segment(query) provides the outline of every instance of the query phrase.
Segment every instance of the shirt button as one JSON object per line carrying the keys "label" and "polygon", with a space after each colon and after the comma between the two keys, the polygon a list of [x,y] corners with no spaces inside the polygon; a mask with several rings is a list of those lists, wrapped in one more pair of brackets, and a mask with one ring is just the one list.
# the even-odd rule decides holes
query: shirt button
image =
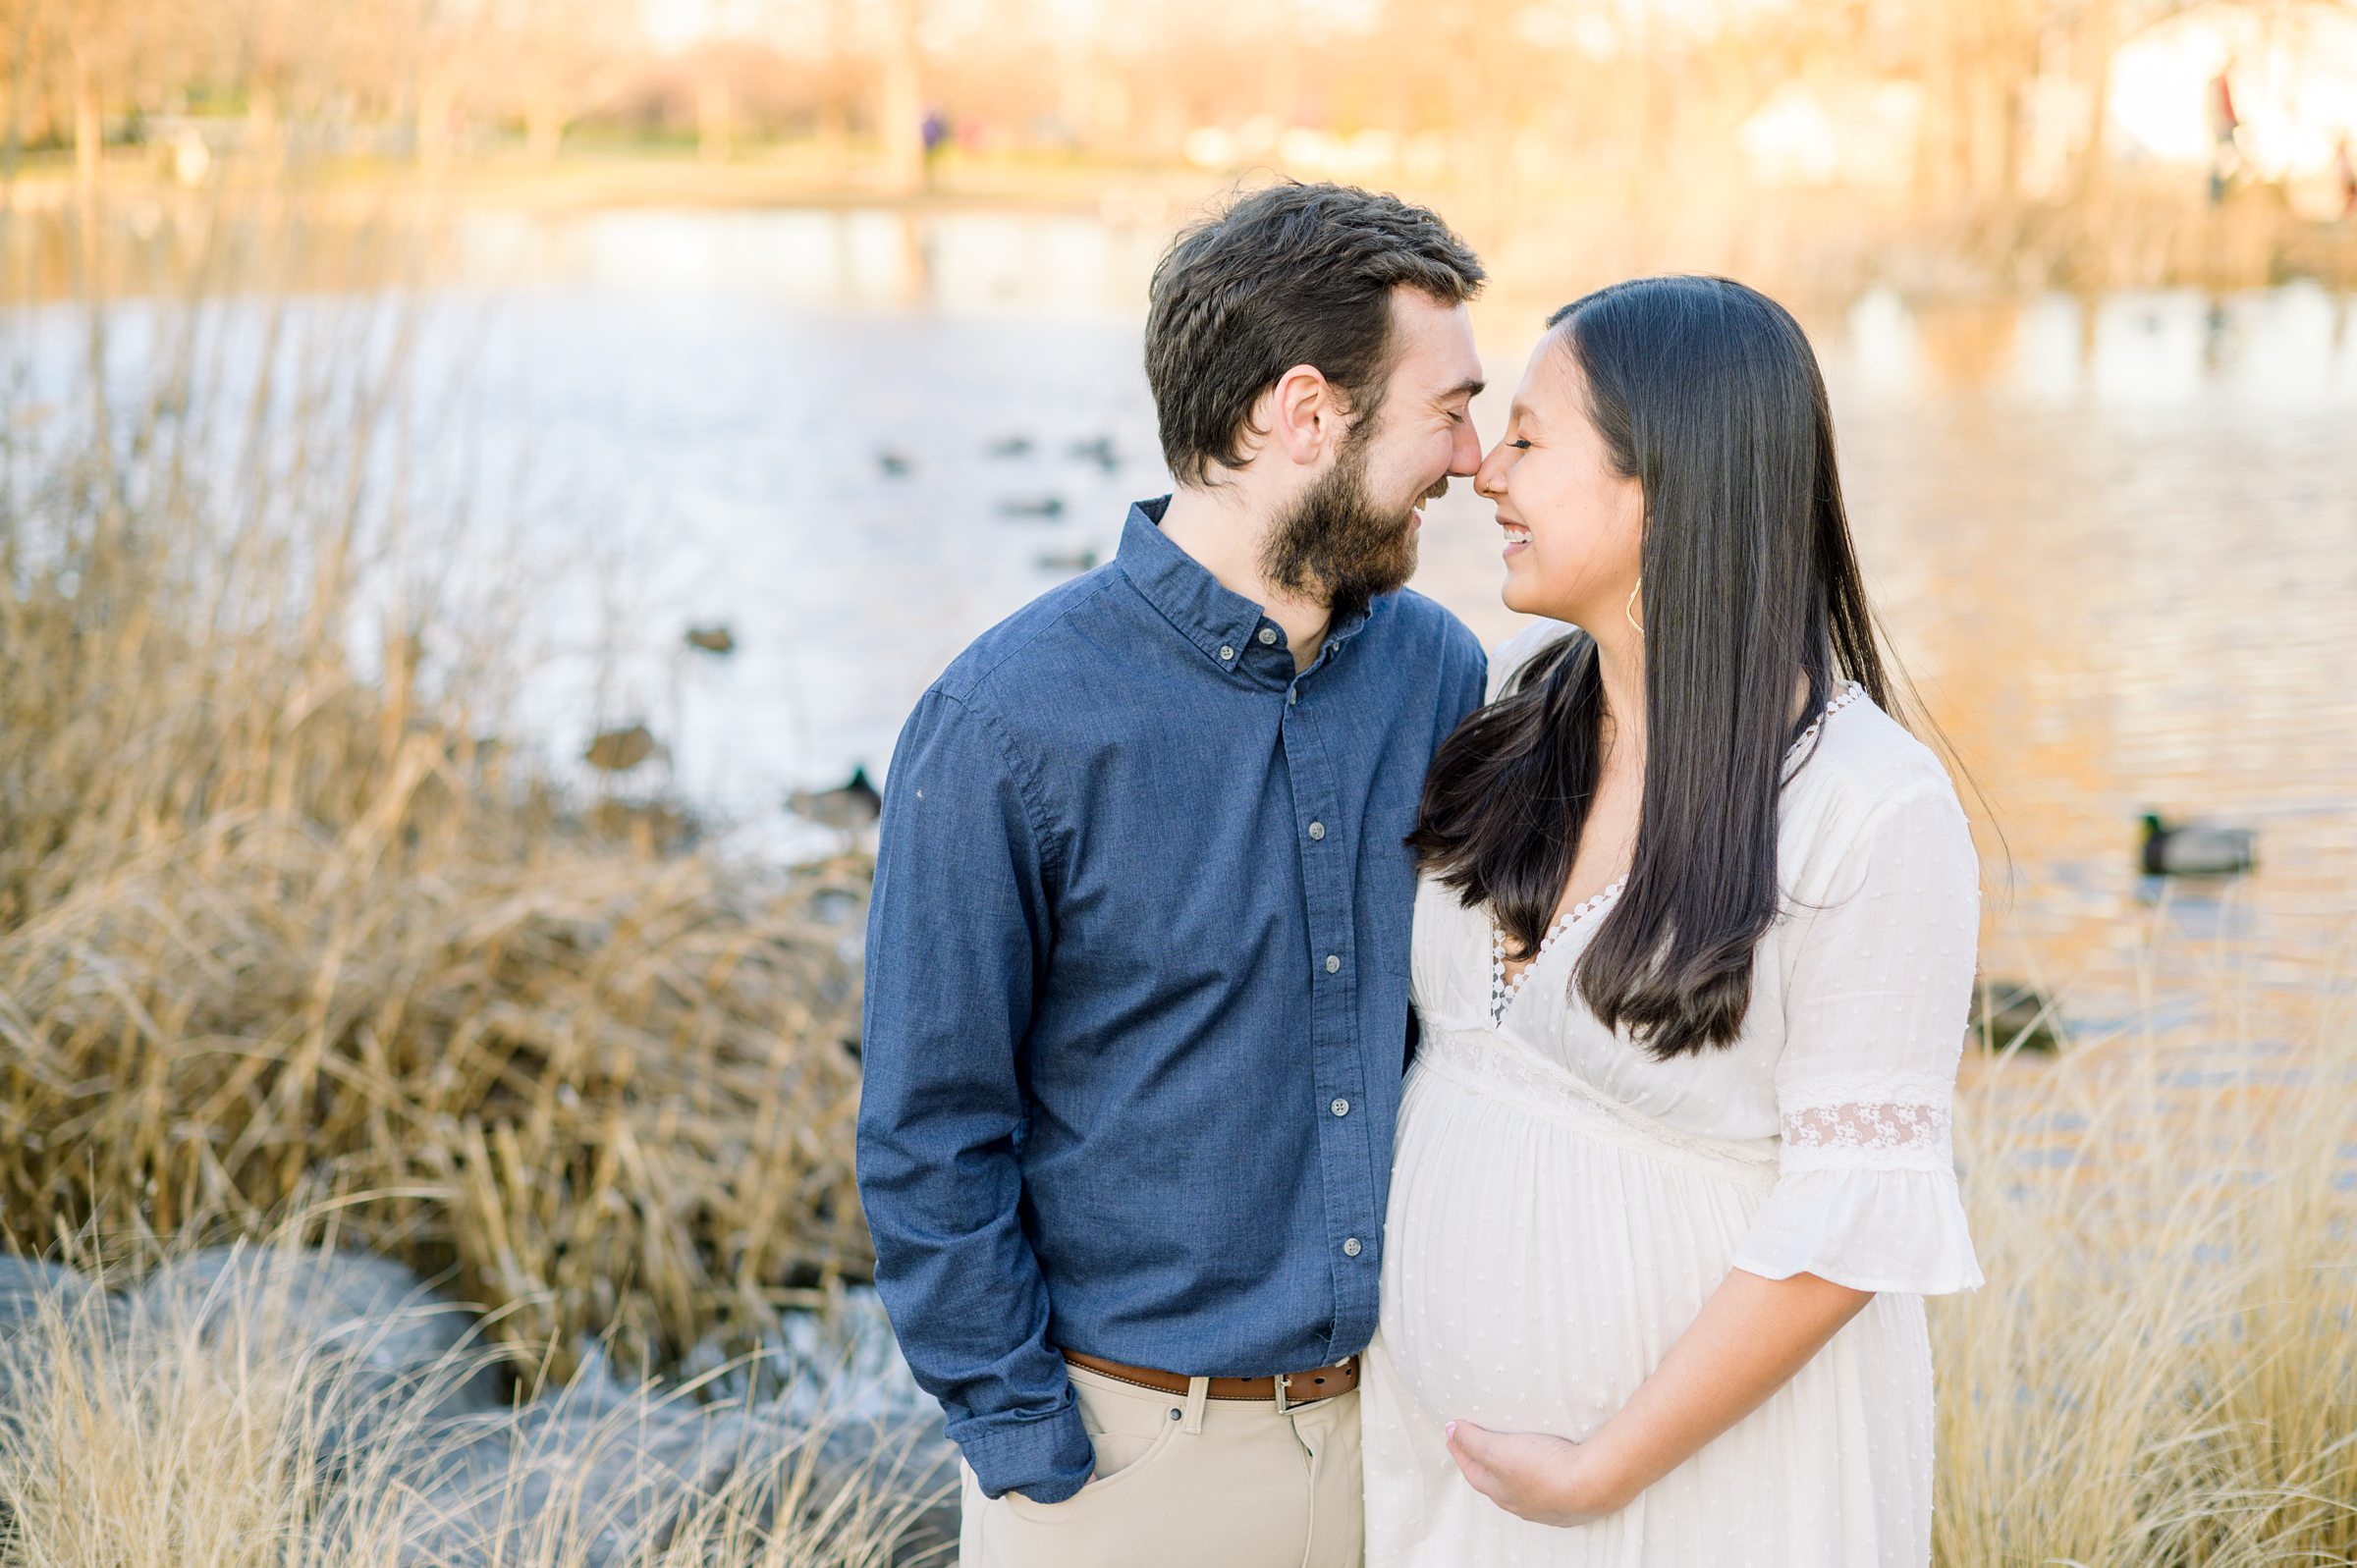
{"label": "shirt button", "polygon": [[1232,646],[1222,644],[1218,656],[1223,661],[1231,661],[1233,657],[1233,650]]}
{"label": "shirt button", "polygon": [[1349,1102],[1344,1098],[1336,1098],[1331,1103],[1330,1109],[1335,1117],[1342,1117],[1347,1114],[1349,1108]]}
{"label": "shirt button", "polygon": [[1327,834],[1322,822],[1313,821],[1307,829],[1308,837],[1313,840],[1322,840]]}
{"label": "shirt button", "polygon": [[1331,974],[1338,973],[1342,966],[1342,961],[1338,955],[1330,954],[1325,960],[1325,968],[1327,973]]}
{"label": "shirt button", "polygon": [[1355,1237],[1349,1237],[1343,1242],[1342,1250],[1346,1257],[1354,1258],[1360,1255],[1362,1248],[1360,1241]]}
{"label": "shirt button", "polygon": [[1294,705],[1297,701],[1297,689],[1288,689],[1288,706]]}
{"label": "shirt button", "polygon": [[1263,626],[1257,634],[1258,640],[1262,645],[1273,645],[1277,640],[1277,633],[1274,628]]}

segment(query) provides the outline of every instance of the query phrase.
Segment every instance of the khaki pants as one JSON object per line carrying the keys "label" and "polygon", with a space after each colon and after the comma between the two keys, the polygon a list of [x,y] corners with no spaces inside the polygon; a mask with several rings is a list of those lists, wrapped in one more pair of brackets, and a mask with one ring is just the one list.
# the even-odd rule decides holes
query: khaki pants
{"label": "khaki pants", "polygon": [[960,1568],[1358,1568],[1363,1559],[1362,1474],[1357,1390],[1277,1414],[1274,1402],[1209,1401],[1206,1379],[1194,1379],[1188,1395],[1167,1394],[1069,1366],[1081,1417],[1096,1451],[1096,1478],[1064,1503],[1040,1504],[1013,1491],[988,1500],[964,1465]]}

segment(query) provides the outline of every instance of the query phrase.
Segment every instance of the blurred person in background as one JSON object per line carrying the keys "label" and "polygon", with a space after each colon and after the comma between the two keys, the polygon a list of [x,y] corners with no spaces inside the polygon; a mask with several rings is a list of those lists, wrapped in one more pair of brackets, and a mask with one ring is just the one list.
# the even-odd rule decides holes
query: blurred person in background
{"label": "blurred person in background", "polygon": [[1943,765],[1887,711],[1888,683],[1844,515],[1825,389],[1801,328],[1772,300],[1725,280],[1665,277],[1613,286],[1552,316],[1475,487],[1498,506],[1508,608],[1545,618],[1493,656],[1494,701],[1453,732],[1435,761],[1422,804],[1410,980],[1422,1037],[1404,1088],[1387,1222],[1381,1320],[1362,1384],[1369,1563],[1388,1568],[1511,1563],[1550,1568],[1929,1568],[1934,1389],[1922,1296],[1981,1283],[1951,1161],[1949,1112],[1976,962],[1979,863]]}
{"label": "blurred person in background", "polygon": [[973,643],[923,696],[901,734],[885,788],[867,950],[858,1171],[885,1304],[916,1380],[941,1401],[962,1459],[963,1564],[1346,1568],[1363,1558],[1356,1357],[1374,1331],[1395,1114],[1411,1024],[1406,980],[1414,873],[1406,841],[1433,751],[1482,696],[1486,662],[1465,626],[1407,589],[1424,503],[1480,460],[1468,406],[1483,381],[1464,304],[1485,279],[1474,253],[1430,211],[1345,187],[1287,184],[1249,195],[1177,241],[1153,277],[1144,354],[1176,493],[1131,507],[1115,561],[1047,594]]}
{"label": "blurred person in background", "polygon": [[2237,59],[2229,52],[2208,83],[2206,98],[2207,113],[2213,141],[2213,156],[2209,189],[2211,204],[2215,206],[2221,204],[2230,183],[2240,168],[2239,131],[2241,125],[2231,81]]}

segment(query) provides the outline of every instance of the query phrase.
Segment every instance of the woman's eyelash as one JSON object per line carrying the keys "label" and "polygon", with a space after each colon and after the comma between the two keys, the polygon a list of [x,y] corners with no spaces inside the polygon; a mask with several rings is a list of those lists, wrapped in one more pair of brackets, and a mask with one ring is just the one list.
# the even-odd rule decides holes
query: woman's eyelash
{"label": "woman's eyelash", "polygon": [[1526,450],[1532,445],[1527,438],[1517,438],[1507,443],[1509,447]]}

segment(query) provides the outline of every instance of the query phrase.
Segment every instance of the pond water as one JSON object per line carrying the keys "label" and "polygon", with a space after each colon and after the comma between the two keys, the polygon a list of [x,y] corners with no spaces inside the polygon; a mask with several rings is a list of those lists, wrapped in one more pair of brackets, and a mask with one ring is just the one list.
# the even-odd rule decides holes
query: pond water
{"label": "pond water", "polygon": [[[426,329],[427,358],[467,365],[466,438],[489,456],[478,510],[523,515],[547,567],[516,584],[517,624],[551,643],[526,701],[565,757],[599,726],[642,717],[669,745],[672,783],[775,827],[786,790],[884,769],[898,725],[926,683],[974,634],[1114,546],[1127,502],[1167,491],[1138,355],[1144,285],[1168,226],[1074,214],[852,211],[635,212],[468,219]],[[1833,387],[1854,530],[1899,656],[1972,777],[1966,793],[1990,869],[1986,969],[2064,988],[2074,1017],[2097,1026],[2228,977],[2268,996],[2312,1000],[2346,985],[2357,827],[2357,300],[2296,285],[2238,295],[2037,296],[1933,308],[1882,294],[1804,312]],[[1418,582],[1494,644],[1510,633],[1489,510],[1461,484],[1428,514]],[[2222,889],[2156,889],[2135,874],[2136,818],[2146,809],[2256,827],[2262,869]],[[1602,279],[1506,279],[1475,314],[1492,386],[1474,415],[1491,437],[1546,309]],[[685,651],[685,626],[727,622],[739,651],[723,661]],[[2153,935],[2173,957],[2154,973]]]}

